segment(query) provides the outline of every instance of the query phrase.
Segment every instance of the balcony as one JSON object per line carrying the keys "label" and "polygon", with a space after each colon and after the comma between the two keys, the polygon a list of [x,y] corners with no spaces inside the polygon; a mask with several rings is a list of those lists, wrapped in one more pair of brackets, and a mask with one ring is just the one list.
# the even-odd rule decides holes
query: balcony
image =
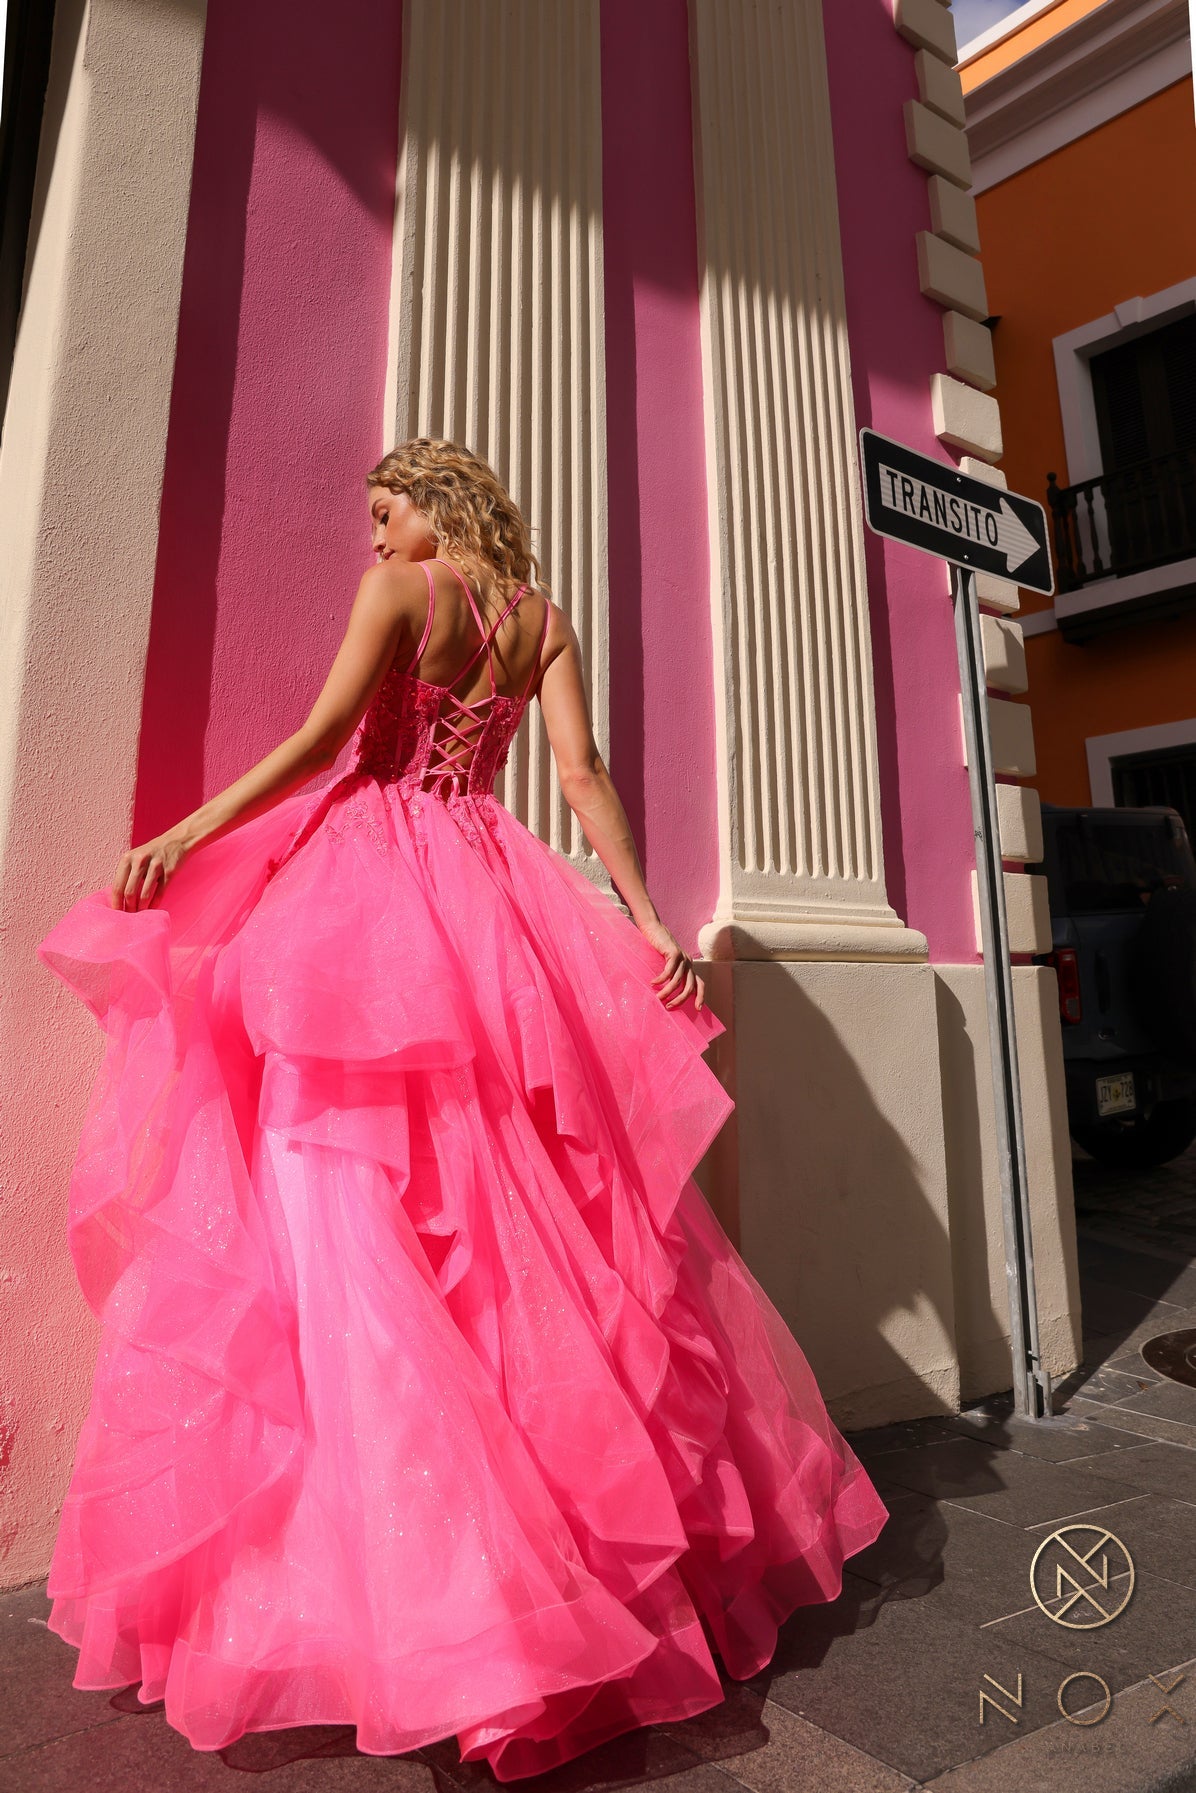
{"label": "balcony", "polygon": [[1055,473],[1048,473],[1048,503],[1052,515],[1058,596],[1055,609],[1060,631],[1068,639],[1081,640],[1102,629],[1130,621],[1178,613],[1196,600],[1196,449],[1184,449],[1064,487],[1057,486]]}

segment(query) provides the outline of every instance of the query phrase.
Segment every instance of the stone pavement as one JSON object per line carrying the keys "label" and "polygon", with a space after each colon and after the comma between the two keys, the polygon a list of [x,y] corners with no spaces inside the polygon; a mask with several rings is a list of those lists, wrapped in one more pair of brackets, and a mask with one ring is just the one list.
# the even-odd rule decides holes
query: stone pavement
{"label": "stone pavement", "polygon": [[[745,1684],[726,1679],[727,1702],[699,1718],[622,1737],[553,1773],[513,1784],[533,1793],[584,1793],[656,1785],[673,1793],[1196,1793],[1196,1388],[1161,1377],[1140,1356],[1139,1345],[1163,1331],[1196,1327],[1196,1267],[1176,1244],[1186,1219],[1151,1208],[1185,1172],[1152,1173],[1144,1220],[1126,1189],[1090,1214],[1086,1174],[1078,1165],[1086,1362],[1057,1391],[1063,1411],[1047,1424],[1019,1421],[1004,1398],[948,1415],[851,1436],[892,1514],[878,1542],[849,1562],[840,1599],[791,1617],[770,1667]],[[134,1690],[82,1693],[69,1685],[76,1654],[46,1628],[44,1584],[0,1597],[0,1790],[4,1793],[208,1793],[250,1773],[268,1793],[471,1793],[500,1786],[487,1766],[460,1764],[452,1738],[401,1758],[359,1755],[352,1726],[325,1726],[247,1735],[220,1752],[197,1752]],[[1051,1536],[1064,1523],[1098,1527],[1068,1540],[1080,1552],[1100,1541],[1088,1567]],[[1035,1585],[1048,1610],[1036,1605],[1030,1567],[1042,1545]],[[1127,1249],[1136,1232],[1149,1233],[1146,1249]]]}
{"label": "stone pavement", "polygon": [[1109,1241],[1149,1251],[1161,1250],[1196,1260],[1196,1145],[1184,1155],[1170,1163],[1132,1177],[1104,1169],[1077,1149],[1073,1167],[1077,1217],[1086,1232]]}

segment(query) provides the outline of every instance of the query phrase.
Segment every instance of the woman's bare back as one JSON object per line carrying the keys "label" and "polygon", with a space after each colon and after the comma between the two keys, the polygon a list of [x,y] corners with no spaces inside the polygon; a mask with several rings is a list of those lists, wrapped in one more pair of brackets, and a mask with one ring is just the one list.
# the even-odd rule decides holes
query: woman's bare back
{"label": "woman's bare back", "polygon": [[[535,685],[544,665],[538,665],[552,602],[542,593],[524,587],[511,598],[485,608],[465,574],[438,556],[422,563],[433,580],[422,615],[412,619],[412,636],[420,645],[406,670],[424,683],[450,689],[466,705],[495,692],[502,696],[514,696]],[[479,618],[490,639],[489,656],[494,683],[491,687]]]}

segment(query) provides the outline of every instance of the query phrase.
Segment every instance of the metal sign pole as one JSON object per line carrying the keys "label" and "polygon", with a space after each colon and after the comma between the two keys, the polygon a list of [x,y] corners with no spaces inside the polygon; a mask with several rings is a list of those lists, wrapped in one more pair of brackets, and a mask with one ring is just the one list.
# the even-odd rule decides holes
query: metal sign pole
{"label": "metal sign pole", "polygon": [[1015,1412],[1032,1420],[1053,1418],[1051,1378],[1041,1361],[1034,1270],[1034,1258],[1019,1077],[1003,871],[975,574],[953,564],[951,578],[973,816],[1003,1219],[1005,1236]]}
{"label": "metal sign pole", "polygon": [[1054,591],[1046,513],[1038,502],[973,476],[864,426],[859,436],[866,521],[876,533],[949,562],[970,778],[1006,1256],[1016,1412],[1040,1421],[1053,1418],[1051,1380],[1041,1361],[1024,1136],[1020,1096],[1004,882],[976,583],[978,569],[1049,597]]}

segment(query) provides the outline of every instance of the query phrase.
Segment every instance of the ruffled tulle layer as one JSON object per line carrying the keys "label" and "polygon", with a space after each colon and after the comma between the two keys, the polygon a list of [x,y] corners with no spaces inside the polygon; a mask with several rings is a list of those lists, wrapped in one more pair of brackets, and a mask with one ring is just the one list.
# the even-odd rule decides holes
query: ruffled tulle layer
{"label": "ruffled tulle layer", "polygon": [[107,1034],[71,1186],[70,1242],[83,1293],[104,1322],[94,1385],[49,1575],[50,1626],[79,1650],[76,1687],[140,1686],[197,1748],[216,1749],[247,1731],[313,1723],[353,1723],[363,1752],[400,1753],[450,1735],[505,1782],[541,1771],[633,1726],[691,1716],[723,1698],[711,1651],[740,1679],[765,1666],[786,1615],[839,1594],[843,1562],[877,1536],[888,1512],[827,1413],[803,1353],[715,1219],[691,1173],[733,1105],[701,1054],[723,1027],[708,1010],[665,1009],[652,983],[660,957],[608,899],[490,798],[433,799],[353,774],[318,794],[293,798],[194,855],[151,909],[125,915],[100,891],[79,901],[38,947],[42,959],[88,1004]]}

